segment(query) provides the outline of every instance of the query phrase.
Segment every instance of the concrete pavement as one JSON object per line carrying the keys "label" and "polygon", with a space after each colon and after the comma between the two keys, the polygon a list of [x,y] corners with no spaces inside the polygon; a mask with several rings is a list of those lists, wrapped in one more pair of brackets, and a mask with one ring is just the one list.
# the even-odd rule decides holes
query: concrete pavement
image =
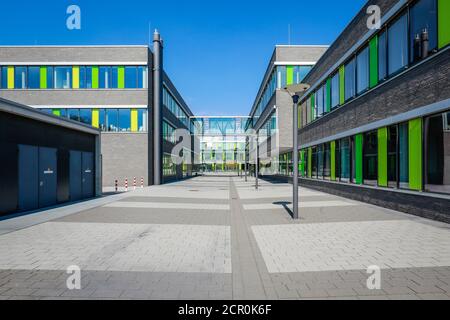
{"label": "concrete pavement", "polygon": [[[254,190],[254,180],[250,179],[208,176],[195,178],[161,186],[155,186],[74,205],[69,208],[58,208],[21,218],[0,222],[0,273],[0,299],[310,299],[450,299],[450,230],[448,225],[303,188],[299,190],[301,220],[294,221],[289,217],[291,189],[289,184],[275,184],[262,181],[259,190]],[[65,271],[70,264],[81,267],[81,290],[69,290],[65,282],[69,276]],[[366,284],[369,275],[365,271],[371,264],[381,267],[381,289],[369,290]]]}

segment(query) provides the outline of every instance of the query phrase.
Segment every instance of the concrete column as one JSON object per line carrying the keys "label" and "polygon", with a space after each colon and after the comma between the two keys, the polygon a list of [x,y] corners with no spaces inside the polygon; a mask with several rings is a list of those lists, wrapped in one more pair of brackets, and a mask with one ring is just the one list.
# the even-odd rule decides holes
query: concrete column
{"label": "concrete column", "polygon": [[160,185],[162,182],[162,104],[163,102],[162,98],[163,94],[163,47],[161,37],[158,31],[155,30],[153,38],[153,133],[153,173],[154,177],[153,178],[154,185]]}

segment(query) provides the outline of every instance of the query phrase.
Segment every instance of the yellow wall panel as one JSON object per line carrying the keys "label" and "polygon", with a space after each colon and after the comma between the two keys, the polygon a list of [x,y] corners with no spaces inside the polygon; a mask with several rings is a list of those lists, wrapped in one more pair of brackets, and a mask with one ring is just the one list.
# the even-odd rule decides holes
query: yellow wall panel
{"label": "yellow wall panel", "polygon": [[131,131],[133,132],[137,132],[138,130],[138,110],[136,109],[131,109]]}

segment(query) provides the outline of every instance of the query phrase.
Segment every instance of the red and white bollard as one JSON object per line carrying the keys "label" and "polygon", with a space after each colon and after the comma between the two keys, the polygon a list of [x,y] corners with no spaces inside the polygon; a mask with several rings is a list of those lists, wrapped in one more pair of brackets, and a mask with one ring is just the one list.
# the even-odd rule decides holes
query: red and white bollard
{"label": "red and white bollard", "polygon": [[118,181],[116,178],[115,183],[115,191],[117,194],[118,190]]}
{"label": "red and white bollard", "polygon": [[141,188],[144,188],[144,180],[141,176]]}
{"label": "red and white bollard", "polygon": [[128,179],[125,179],[125,192],[129,191],[128,190]]}
{"label": "red and white bollard", "polygon": [[133,190],[136,190],[136,177],[134,177],[133,182]]}

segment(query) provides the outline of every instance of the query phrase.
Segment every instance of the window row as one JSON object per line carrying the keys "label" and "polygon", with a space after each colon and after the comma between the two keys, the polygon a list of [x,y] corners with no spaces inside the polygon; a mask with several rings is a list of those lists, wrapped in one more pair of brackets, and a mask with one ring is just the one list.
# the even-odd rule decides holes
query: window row
{"label": "window row", "polygon": [[[299,160],[299,168],[301,176],[320,179],[390,188],[394,188],[415,190],[450,194],[450,125],[450,110],[446,112],[397,124],[304,149],[300,151]],[[280,169],[282,174],[286,174],[291,155],[280,155],[281,162]]]}
{"label": "window row", "polygon": [[2,66],[0,69],[1,76],[0,89],[125,89],[148,88],[147,66]]}
{"label": "window row", "polygon": [[312,66],[278,66],[272,73],[266,86],[264,89],[260,99],[258,102],[254,117],[259,118],[272,97],[276,89],[280,89],[284,88],[288,85],[301,83],[306,76],[312,68]]}
{"label": "window row", "polygon": [[163,120],[162,127],[162,129],[163,139],[170,142],[174,144],[176,144],[177,141],[175,133],[176,128],[175,128],[167,122]]}
{"label": "window row", "polygon": [[392,21],[387,24],[366,44],[351,56],[341,67],[336,70],[302,103],[300,112],[301,120],[299,126],[304,126],[374,87],[412,65],[438,51],[438,41],[437,0],[417,0]]}
{"label": "window row", "polygon": [[167,153],[164,153],[163,156],[163,176],[175,176],[176,174],[176,165],[172,160],[172,155]]}
{"label": "window row", "polygon": [[185,124],[186,127],[190,128],[188,115],[184,111],[176,100],[168,90],[164,87],[163,88],[163,105],[184,124]]}
{"label": "window row", "polygon": [[147,109],[134,109],[122,108],[118,109],[114,108],[100,109],[78,108],[72,108],[50,109],[46,108],[41,110],[51,114],[63,117],[99,128],[103,131],[108,132],[147,132]]}

